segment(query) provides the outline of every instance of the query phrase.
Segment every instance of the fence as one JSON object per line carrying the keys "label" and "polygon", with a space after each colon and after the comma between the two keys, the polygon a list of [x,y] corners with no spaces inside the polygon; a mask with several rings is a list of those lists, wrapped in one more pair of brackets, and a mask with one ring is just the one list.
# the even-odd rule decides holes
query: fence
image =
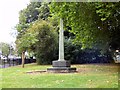
{"label": "fence", "polygon": [[[0,67],[3,68],[14,66],[23,64],[22,63],[22,59],[20,58],[18,59],[3,59],[0,61],[1,65]],[[35,63],[36,61],[36,59],[28,58],[26,59],[25,57],[25,64],[31,63]]]}

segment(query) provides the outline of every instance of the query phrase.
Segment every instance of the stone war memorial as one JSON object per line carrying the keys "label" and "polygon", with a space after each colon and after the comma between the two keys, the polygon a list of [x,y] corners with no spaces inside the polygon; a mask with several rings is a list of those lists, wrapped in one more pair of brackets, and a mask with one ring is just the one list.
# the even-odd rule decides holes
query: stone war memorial
{"label": "stone war memorial", "polygon": [[54,61],[52,61],[52,67],[51,68],[47,68],[47,71],[50,72],[59,72],[57,73],[61,72],[59,73],[64,72],[68,72],[68,73],[72,72],[76,72],[76,68],[72,68],[71,65],[70,61],[69,60],[65,60],[64,57],[64,34],[63,25],[63,21],[61,17],[60,20],[60,25],[59,38],[59,59]]}

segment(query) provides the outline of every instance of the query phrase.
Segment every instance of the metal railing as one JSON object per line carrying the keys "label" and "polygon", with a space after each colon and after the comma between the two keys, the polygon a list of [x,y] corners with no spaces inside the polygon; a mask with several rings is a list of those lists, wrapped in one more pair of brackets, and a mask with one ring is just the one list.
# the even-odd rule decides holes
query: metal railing
{"label": "metal railing", "polygon": [[[5,68],[13,66],[20,65],[22,64],[22,59],[21,58],[19,59],[0,59],[0,66],[1,68]],[[35,63],[36,61],[36,59],[25,59],[25,64],[30,63]]]}

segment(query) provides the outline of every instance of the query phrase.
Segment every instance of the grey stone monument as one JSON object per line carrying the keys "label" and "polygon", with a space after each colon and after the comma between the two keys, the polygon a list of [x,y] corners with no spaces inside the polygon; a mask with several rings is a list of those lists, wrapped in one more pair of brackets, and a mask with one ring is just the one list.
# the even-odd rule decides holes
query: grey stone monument
{"label": "grey stone monument", "polygon": [[52,62],[52,66],[54,67],[50,68],[47,68],[47,71],[50,72],[75,72],[76,70],[76,68],[71,68],[70,65],[70,61],[64,60],[64,34],[63,25],[63,21],[64,20],[60,19],[60,26],[59,39],[59,59],[55,61]]}

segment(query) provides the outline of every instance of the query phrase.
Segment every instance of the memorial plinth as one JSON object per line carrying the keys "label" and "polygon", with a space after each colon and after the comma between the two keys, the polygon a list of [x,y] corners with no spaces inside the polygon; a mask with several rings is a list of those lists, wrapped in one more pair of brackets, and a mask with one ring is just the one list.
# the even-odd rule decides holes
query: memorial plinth
{"label": "memorial plinth", "polygon": [[60,26],[59,39],[59,59],[55,61],[52,61],[52,66],[54,67],[48,68],[47,67],[47,71],[50,72],[59,72],[57,73],[62,72],[76,72],[76,68],[71,68],[70,65],[71,67],[70,62],[71,61],[64,60],[64,36],[63,25],[63,21],[64,20],[60,19]]}
{"label": "memorial plinth", "polygon": [[63,60],[65,61],[53,61],[52,64],[53,67],[70,67],[70,61]]}

